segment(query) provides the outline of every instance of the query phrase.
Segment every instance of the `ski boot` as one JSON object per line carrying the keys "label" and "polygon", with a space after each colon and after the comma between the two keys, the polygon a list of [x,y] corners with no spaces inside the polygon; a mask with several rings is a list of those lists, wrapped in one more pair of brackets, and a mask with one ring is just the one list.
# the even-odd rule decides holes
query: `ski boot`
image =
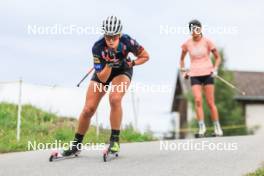
{"label": "ski boot", "polygon": [[118,154],[120,150],[120,145],[118,141],[110,141],[110,143],[107,149],[104,150],[103,157],[104,162],[106,162],[108,159],[118,157]]}
{"label": "ski boot", "polygon": [[201,138],[205,137],[206,132],[206,128],[204,124],[199,124],[199,129],[198,133],[195,134],[195,138]]}
{"label": "ski boot", "polygon": [[223,136],[223,132],[220,125],[214,125],[214,133],[211,135],[214,137],[219,137]]}

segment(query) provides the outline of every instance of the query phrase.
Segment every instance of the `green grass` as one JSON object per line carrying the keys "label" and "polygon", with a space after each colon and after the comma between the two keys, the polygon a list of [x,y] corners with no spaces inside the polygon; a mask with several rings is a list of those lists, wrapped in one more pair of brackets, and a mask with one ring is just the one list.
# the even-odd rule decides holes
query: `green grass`
{"label": "green grass", "polygon": [[264,165],[263,167],[256,170],[255,172],[247,174],[246,176],[264,176]]}
{"label": "green grass", "polygon": [[[52,143],[57,140],[63,143],[67,143],[73,139],[74,135],[75,128],[77,123],[76,119],[65,118],[56,116],[56,114],[46,112],[30,105],[25,105],[22,107],[21,130],[21,138],[19,142],[16,141],[17,112],[17,106],[12,104],[6,103],[0,103],[0,153],[12,152],[19,151],[24,151],[28,150],[28,141],[39,143]],[[127,125],[121,132],[121,137],[120,142],[138,142],[155,140],[153,136],[149,133],[142,134],[137,132],[133,129],[131,125]],[[84,143],[108,143],[109,139],[110,131],[111,130],[100,127],[100,134],[98,138],[96,136],[96,128],[92,125],[89,130],[84,139]]]}

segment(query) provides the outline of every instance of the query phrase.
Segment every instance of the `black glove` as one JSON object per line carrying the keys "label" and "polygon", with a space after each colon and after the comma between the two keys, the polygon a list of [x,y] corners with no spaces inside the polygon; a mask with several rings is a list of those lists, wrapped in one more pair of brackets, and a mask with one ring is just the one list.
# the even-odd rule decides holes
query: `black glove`
{"label": "black glove", "polygon": [[104,51],[103,58],[106,62],[108,65],[108,66],[113,67],[118,67],[120,64],[118,59],[117,59],[115,51],[112,49],[107,49]]}
{"label": "black glove", "polygon": [[135,60],[131,60],[131,59],[132,58],[128,57],[124,60],[126,60],[126,68],[133,68],[131,67],[135,66]]}

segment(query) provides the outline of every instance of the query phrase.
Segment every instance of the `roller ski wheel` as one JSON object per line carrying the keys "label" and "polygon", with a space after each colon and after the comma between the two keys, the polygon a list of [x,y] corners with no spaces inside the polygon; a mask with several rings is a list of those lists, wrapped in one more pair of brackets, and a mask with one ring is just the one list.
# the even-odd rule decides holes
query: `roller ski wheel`
{"label": "roller ski wheel", "polygon": [[196,133],[194,136],[196,137],[194,138],[202,138],[215,137],[221,137],[224,135],[215,134],[217,133],[207,134],[200,134]]}
{"label": "roller ski wheel", "polygon": [[213,137],[223,137],[223,134],[219,134],[213,133],[210,135]]}
{"label": "roller ski wheel", "polygon": [[80,151],[77,151],[76,153],[69,155],[67,155],[67,156],[63,154],[63,151],[53,151],[50,156],[49,159],[50,162],[61,160],[69,158],[79,157],[78,156],[80,153]]}
{"label": "roller ski wheel", "polygon": [[118,142],[110,142],[110,144],[108,148],[103,151],[103,158],[104,162],[106,162],[110,160],[118,157],[119,155],[119,153],[120,147]]}
{"label": "roller ski wheel", "polygon": [[197,133],[193,135],[196,137],[194,138],[202,138],[209,137],[205,134],[201,134]]}

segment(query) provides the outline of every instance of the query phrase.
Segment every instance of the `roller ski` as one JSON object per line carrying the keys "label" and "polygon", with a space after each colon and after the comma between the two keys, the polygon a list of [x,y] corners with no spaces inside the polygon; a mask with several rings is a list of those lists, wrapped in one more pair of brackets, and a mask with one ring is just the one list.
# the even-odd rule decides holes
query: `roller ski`
{"label": "roller ski", "polygon": [[201,138],[214,137],[221,137],[224,135],[222,134],[218,134],[214,132],[210,134],[207,133],[203,134],[196,133],[195,136],[194,134],[195,138]]}
{"label": "roller ski", "polygon": [[197,134],[196,132],[195,136],[194,134],[195,138],[202,138],[207,137],[206,132],[206,127],[204,123],[203,122],[199,122],[199,130]]}
{"label": "roller ski", "polygon": [[111,141],[109,147],[104,150],[103,153],[103,158],[104,162],[106,162],[118,157],[119,156],[120,146],[119,142],[113,141]]}
{"label": "roller ski", "polygon": [[206,132],[206,128],[204,124],[199,125],[199,132],[195,134],[195,138],[199,138],[210,137],[219,137],[223,136],[223,132],[219,123],[220,122],[214,122],[214,132],[211,134],[207,134]]}
{"label": "roller ski", "polygon": [[76,145],[73,145],[73,146],[66,150],[59,151],[61,150],[54,151],[52,152],[50,158],[49,156],[49,160],[50,162],[60,160],[71,158],[77,157],[80,154],[81,150],[79,149],[78,148]]}
{"label": "roller ski", "polygon": [[219,137],[223,136],[223,132],[219,123],[220,122],[218,122],[214,124],[214,132],[212,133],[212,137]]}

